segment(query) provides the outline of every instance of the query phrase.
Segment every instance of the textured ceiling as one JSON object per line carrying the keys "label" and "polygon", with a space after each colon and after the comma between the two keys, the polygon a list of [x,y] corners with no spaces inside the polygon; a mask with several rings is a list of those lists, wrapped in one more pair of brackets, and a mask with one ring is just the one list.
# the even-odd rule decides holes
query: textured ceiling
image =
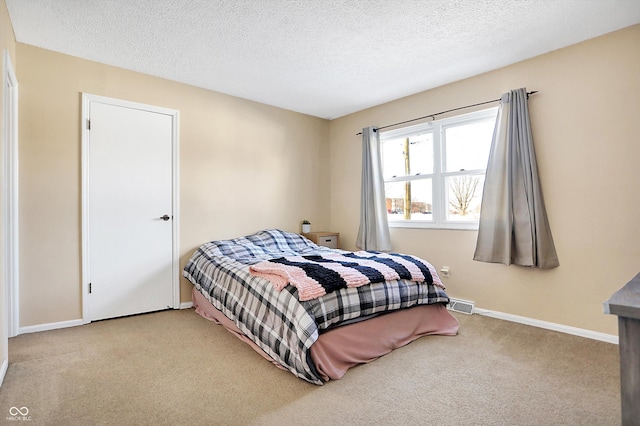
{"label": "textured ceiling", "polygon": [[635,24],[640,22],[640,0],[101,0],[6,0],[17,41],[23,43],[188,84],[324,118],[334,118],[497,68]]}

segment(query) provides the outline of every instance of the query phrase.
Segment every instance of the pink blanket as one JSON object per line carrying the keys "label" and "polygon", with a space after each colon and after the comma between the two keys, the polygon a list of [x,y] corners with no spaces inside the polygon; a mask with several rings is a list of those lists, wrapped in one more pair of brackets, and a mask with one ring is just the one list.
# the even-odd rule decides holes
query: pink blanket
{"label": "pink blanket", "polygon": [[420,283],[434,284],[444,288],[434,267],[427,262],[414,256],[386,253],[379,253],[362,251],[348,254],[332,254],[321,256],[293,256],[263,261],[250,266],[251,274],[269,280],[277,290],[281,291],[286,285],[290,284],[298,289],[299,299],[303,301],[314,299],[340,288],[351,287],[357,287],[374,282],[388,281],[406,279]]}

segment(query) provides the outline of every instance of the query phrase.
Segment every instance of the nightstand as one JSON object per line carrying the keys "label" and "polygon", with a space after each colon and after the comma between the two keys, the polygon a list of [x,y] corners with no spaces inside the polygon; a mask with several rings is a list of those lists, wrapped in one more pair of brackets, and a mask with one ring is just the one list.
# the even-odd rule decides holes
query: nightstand
{"label": "nightstand", "polygon": [[302,233],[302,235],[318,245],[327,247],[335,249],[339,248],[339,233],[331,232],[311,232],[309,233]]}

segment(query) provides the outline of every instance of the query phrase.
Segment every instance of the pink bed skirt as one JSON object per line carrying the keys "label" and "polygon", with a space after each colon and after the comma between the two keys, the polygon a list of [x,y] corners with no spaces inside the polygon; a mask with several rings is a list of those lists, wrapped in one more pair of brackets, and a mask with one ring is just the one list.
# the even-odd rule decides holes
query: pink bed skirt
{"label": "pink bed skirt", "polygon": [[[382,315],[363,321],[335,328],[321,334],[311,348],[311,357],[320,376],[324,381],[337,380],[344,376],[348,369],[357,365],[370,362],[425,335],[444,335],[453,336],[457,334],[459,326],[458,322],[442,304],[422,305]],[[267,359],[280,368],[285,369],[239,330],[235,324],[216,308],[194,287],[192,294],[193,306],[198,314],[223,326]]]}

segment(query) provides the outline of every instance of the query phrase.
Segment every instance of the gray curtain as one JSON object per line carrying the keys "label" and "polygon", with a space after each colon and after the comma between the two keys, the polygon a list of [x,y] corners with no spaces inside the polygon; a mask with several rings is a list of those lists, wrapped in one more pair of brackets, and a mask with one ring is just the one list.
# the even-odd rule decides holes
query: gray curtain
{"label": "gray curtain", "polygon": [[526,89],[522,88],[505,93],[501,99],[488,162],[481,208],[478,237],[474,258],[477,261],[542,268],[559,267],[559,263],[547,217],[539,181],[529,117]]}
{"label": "gray curtain", "polygon": [[363,250],[390,251],[391,246],[386,207],[379,135],[375,128],[367,127],[362,130],[362,166],[361,199],[360,225],[356,241],[356,246]]}

